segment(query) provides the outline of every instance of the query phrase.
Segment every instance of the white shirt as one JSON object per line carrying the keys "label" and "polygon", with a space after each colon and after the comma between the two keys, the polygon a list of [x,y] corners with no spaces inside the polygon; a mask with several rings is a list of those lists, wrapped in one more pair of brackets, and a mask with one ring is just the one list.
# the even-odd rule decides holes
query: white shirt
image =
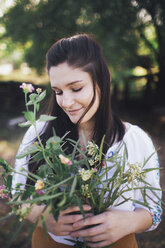
{"label": "white shirt", "polygon": [[[150,138],[142,129],[137,126],[133,125],[129,123],[125,123],[126,131],[122,141],[116,143],[108,149],[106,157],[110,157],[118,150],[121,145],[122,147],[119,151],[119,155],[122,155],[124,147],[122,144],[125,143],[128,151],[128,162],[132,164],[139,163],[143,163],[145,159],[147,159],[153,152],[154,154],[144,167],[147,168],[159,168],[159,164],[158,157],[152,142]],[[150,210],[139,204],[135,203],[130,200],[118,206],[114,207],[116,209],[133,211],[137,208],[144,208],[148,210],[151,214],[153,219],[153,225],[147,231],[153,230],[157,227],[161,220],[162,209],[161,208],[160,203],[156,197],[148,190],[147,194],[151,197],[147,199],[147,201],[150,207]],[[23,139],[19,149],[18,154],[28,145],[32,143],[36,137],[35,131],[33,127],[31,126],[26,133]],[[151,187],[160,188],[159,170],[154,170],[147,173],[146,176],[145,181],[149,182],[153,186]],[[28,170],[28,157],[25,157],[21,159],[16,159],[15,166],[15,171],[20,171],[22,167]],[[126,198],[131,198],[143,202],[143,199],[140,190],[132,190],[125,193]],[[72,246],[74,244],[64,239],[74,239],[69,236],[57,236],[51,233],[48,234],[57,242],[67,244]],[[13,179],[13,189],[16,185],[18,183],[26,184],[26,177],[18,174],[14,174]],[[39,133],[43,133],[46,127],[45,122],[37,122],[37,128]],[[161,191],[156,191],[156,194],[159,196],[160,200],[162,195]],[[108,176],[112,178],[113,170],[110,170]],[[128,168],[126,163],[126,165],[125,170],[129,169]],[[139,185],[143,187],[143,183],[139,183],[142,185]]]}

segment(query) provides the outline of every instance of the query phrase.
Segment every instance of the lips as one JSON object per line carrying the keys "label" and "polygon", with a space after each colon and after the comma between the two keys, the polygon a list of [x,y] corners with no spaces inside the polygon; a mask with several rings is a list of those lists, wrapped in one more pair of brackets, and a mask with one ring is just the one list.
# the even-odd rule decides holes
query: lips
{"label": "lips", "polygon": [[71,110],[67,110],[67,111],[70,115],[74,115],[78,113],[82,108],[78,108],[80,109]]}

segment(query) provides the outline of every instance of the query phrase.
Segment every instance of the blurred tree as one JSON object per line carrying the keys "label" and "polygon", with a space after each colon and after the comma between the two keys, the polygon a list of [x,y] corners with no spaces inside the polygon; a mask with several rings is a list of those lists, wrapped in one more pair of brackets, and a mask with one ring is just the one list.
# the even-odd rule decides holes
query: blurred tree
{"label": "blurred tree", "polygon": [[[73,0],[16,0],[13,5],[4,15],[1,19],[6,31],[2,38],[11,37],[13,42],[18,42],[24,45],[25,60],[29,63],[30,66],[35,68],[41,73],[45,63],[45,54],[47,50],[54,42],[62,37],[74,34],[78,32],[83,32],[92,33],[102,45],[105,56],[111,68],[112,74],[114,79],[114,83],[120,84],[122,78],[123,82],[132,72],[132,68],[138,65],[147,68],[148,74],[152,74],[151,66],[157,66],[159,70],[157,84],[157,99],[164,104],[164,98],[163,94],[165,86],[165,53],[164,44],[165,34],[164,30],[165,24],[165,0],[127,0],[123,1],[95,0],[96,1],[82,0],[77,1]],[[150,89],[150,82],[156,78],[152,77],[148,81],[147,91]]]}
{"label": "blurred tree", "polygon": [[111,65],[113,65],[118,72],[119,73],[114,73],[119,76],[127,71],[121,70],[123,66],[129,67],[127,65],[133,63],[129,61],[134,59],[133,53],[136,49],[137,44],[134,33],[132,31],[135,20],[134,15],[131,13],[129,25],[126,17],[129,13],[129,8],[133,9],[129,1],[126,6],[119,2],[119,4],[112,1],[103,0],[103,1],[98,0],[94,3],[93,1],[81,0],[77,1],[71,0],[42,0],[38,1],[30,0],[16,0],[14,6],[8,9],[8,10],[1,19],[6,29],[6,32],[3,37],[11,37],[14,42],[20,42],[26,45],[25,50],[25,58],[29,65],[36,68],[41,71],[45,62],[45,54],[48,48],[57,40],[62,37],[71,35],[77,32],[82,32],[93,33],[95,36],[101,43],[104,48],[104,53]]}
{"label": "blurred tree", "polygon": [[[157,64],[159,69],[158,75],[158,79],[156,83],[157,88],[156,101],[157,103],[164,104],[165,102],[164,94],[165,88],[165,50],[164,46],[165,42],[165,1],[163,0],[134,0],[134,5],[139,15],[137,17],[137,30],[148,48],[150,52],[150,58],[151,58],[153,62]],[[153,28],[154,26],[154,31],[155,35],[154,39],[150,37],[146,31],[147,27],[151,27],[151,24]]]}

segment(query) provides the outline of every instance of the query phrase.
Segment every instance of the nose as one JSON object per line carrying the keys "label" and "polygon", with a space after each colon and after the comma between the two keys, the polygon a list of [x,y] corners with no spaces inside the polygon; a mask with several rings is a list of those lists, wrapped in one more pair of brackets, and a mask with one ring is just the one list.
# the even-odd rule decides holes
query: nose
{"label": "nose", "polygon": [[73,97],[69,94],[66,93],[66,94],[63,93],[61,101],[61,105],[63,108],[67,108],[67,109],[71,108],[74,102],[74,101]]}

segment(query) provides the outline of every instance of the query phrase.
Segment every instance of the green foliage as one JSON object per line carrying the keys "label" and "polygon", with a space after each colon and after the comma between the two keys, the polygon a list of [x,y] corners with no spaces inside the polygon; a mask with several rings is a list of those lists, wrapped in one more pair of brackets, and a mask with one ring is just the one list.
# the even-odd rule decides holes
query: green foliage
{"label": "green foliage", "polygon": [[[93,33],[95,36],[101,43],[103,47],[104,53],[110,64],[116,67],[122,64],[128,67],[128,60],[134,57],[129,55],[136,51],[137,44],[135,35],[133,31],[135,21],[136,21],[134,10],[129,1],[123,4],[121,1],[94,1],[96,2],[83,1],[65,0],[61,2],[60,0],[40,1],[37,5],[34,1],[28,0],[16,0],[14,6],[9,9],[2,19],[3,24],[6,29],[5,37],[12,37],[13,42],[20,42],[25,45],[25,58],[31,67],[34,67],[41,71],[45,63],[45,55],[49,47],[57,40],[65,36],[72,35],[78,32],[82,32]],[[129,23],[127,18],[129,14]]]}
{"label": "green foliage", "polygon": [[[10,57],[10,52],[18,48],[24,53],[24,60],[32,67],[36,68],[38,72],[42,72],[45,65],[45,54],[51,45],[60,38],[82,32],[92,33],[102,46],[104,54],[112,72],[114,83],[119,86],[124,83],[128,82],[128,78],[132,75],[132,68],[139,66],[146,68],[148,74],[152,73],[151,69],[156,68],[160,73],[158,74],[159,82],[152,88],[157,89],[163,98],[165,75],[165,51],[164,47],[165,39],[165,5],[163,0],[150,0],[146,1],[138,0],[133,1],[129,0],[122,1],[122,0],[115,1],[99,0],[93,1],[81,0],[77,1],[71,0],[42,0],[38,1],[26,0],[16,0],[13,6],[8,9],[0,19],[3,26],[6,30],[0,37],[1,41],[7,44],[7,48],[4,52],[3,58]],[[12,59],[17,67],[23,58],[21,56],[18,60]]]}

